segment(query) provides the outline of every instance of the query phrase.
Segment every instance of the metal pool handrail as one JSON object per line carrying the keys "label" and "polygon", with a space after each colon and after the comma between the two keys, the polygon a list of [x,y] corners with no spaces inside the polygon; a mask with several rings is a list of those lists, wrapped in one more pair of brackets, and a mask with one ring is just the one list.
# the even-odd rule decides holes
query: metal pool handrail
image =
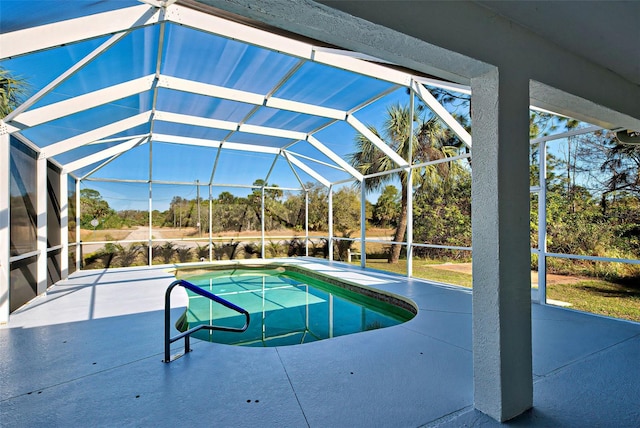
{"label": "metal pool handrail", "polygon": [[[233,332],[243,332],[247,330],[250,322],[250,314],[244,309],[185,280],[177,280],[170,284],[165,293],[165,328],[164,351],[164,357],[163,362],[168,363],[191,351],[190,346],[190,335],[195,332],[201,330],[213,330]],[[170,337],[170,300],[171,292],[177,286],[181,286],[201,296],[205,297],[239,313],[245,315],[245,322],[244,326],[240,328],[208,325],[200,325],[183,332],[173,337]],[[173,359],[170,354],[170,344],[184,337],[185,341],[185,348],[184,353],[175,355]]]}

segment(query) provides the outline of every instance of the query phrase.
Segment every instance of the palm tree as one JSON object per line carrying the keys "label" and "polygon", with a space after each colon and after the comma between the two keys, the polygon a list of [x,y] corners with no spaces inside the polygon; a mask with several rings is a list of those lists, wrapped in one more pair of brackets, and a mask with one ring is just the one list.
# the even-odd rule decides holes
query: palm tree
{"label": "palm tree", "polygon": [[[419,117],[420,107],[410,115],[409,107],[396,104],[387,108],[387,116],[382,134],[373,126],[368,127],[371,131],[385,142],[404,159],[408,159],[411,141],[412,164],[430,161],[458,155],[459,149],[447,128],[444,128],[435,116],[426,119]],[[355,140],[357,151],[348,156],[350,163],[364,175],[396,169],[397,165],[370,141],[359,133]],[[447,187],[462,167],[454,162],[445,162],[429,166],[414,171],[412,187],[419,186],[426,189],[442,189]],[[398,242],[404,241],[407,224],[407,192],[408,186],[406,170],[394,173],[367,179],[365,185],[368,191],[378,190],[391,181],[398,180],[401,184],[401,206],[393,241]],[[396,263],[399,259],[401,246],[393,243],[388,259],[389,263]],[[411,119],[414,123],[412,139],[411,137]]]}
{"label": "palm tree", "polygon": [[12,75],[9,70],[2,67],[0,67],[0,119],[4,118],[12,111],[20,105],[22,99],[27,95],[28,87],[26,80]]}

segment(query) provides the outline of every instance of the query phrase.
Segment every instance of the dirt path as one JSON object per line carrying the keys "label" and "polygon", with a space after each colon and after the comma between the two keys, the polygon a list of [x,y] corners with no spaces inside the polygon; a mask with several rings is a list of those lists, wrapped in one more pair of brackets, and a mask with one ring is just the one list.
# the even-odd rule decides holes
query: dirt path
{"label": "dirt path", "polygon": [[[472,263],[445,263],[441,264],[429,265],[429,267],[445,270],[463,273],[471,275],[472,271]],[[580,277],[551,274],[547,274],[547,284],[574,284],[585,279]],[[538,284],[538,271],[531,271],[531,278],[532,284]]]}
{"label": "dirt path", "polygon": [[[126,236],[125,240],[138,241],[148,241],[149,237],[149,228],[145,226],[137,226]],[[160,238],[157,231],[154,230],[154,238]]]}

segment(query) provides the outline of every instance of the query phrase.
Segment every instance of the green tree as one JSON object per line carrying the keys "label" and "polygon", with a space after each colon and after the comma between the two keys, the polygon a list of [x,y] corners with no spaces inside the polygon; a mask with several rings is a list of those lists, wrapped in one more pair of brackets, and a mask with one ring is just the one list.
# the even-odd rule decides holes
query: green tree
{"label": "green tree", "polygon": [[255,222],[255,217],[247,198],[236,197],[228,191],[222,191],[219,195],[217,199],[213,201],[213,232],[232,231],[241,232],[243,228],[250,229]]}
{"label": "green tree", "polygon": [[312,185],[307,185],[309,196],[309,229],[315,231],[328,231],[328,190],[320,184],[314,184]]}
{"label": "green tree", "polygon": [[98,191],[90,188],[84,188],[80,192],[81,227],[86,228],[93,228],[91,221],[95,219],[102,223],[110,216],[116,213],[110,208],[108,202],[104,200]]}
{"label": "green tree", "polygon": [[296,225],[290,221],[289,216],[282,200],[284,193],[276,184],[269,185],[266,181],[259,179],[253,182],[254,190],[248,197],[249,204],[253,209],[259,221],[261,221],[262,211],[262,187],[272,187],[264,190],[265,229],[270,230],[277,229],[283,226],[294,229]]}
{"label": "green tree", "polygon": [[334,207],[333,221],[334,229],[342,234],[343,237],[350,237],[353,232],[360,230],[360,200],[359,193],[356,189],[344,187],[333,194],[333,209]]}
{"label": "green tree", "polygon": [[[412,163],[419,163],[441,159],[459,154],[460,143],[433,115],[420,117],[420,107],[411,113],[408,107],[397,104],[388,107],[383,132],[379,132],[375,127],[369,126],[370,130],[384,141],[404,159],[408,159],[410,151],[412,154]],[[367,179],[365,185],[368,191],[376,190],[391,181],[396,180],[401,183],[401,197],[400,212],[393,241],[400,242],[404,240],[407,226],[407,194],[409,186],[413,187],[417,185],[436,189],[448,186],[455,180],[455,176],[462,167],[456,162],[444,162],[415,170],[413,183],[408,183],[408,176],[405,170],[395,173]],[[391,159],[383,153],[370,141],[359,133],[354,141],[358,150],[350,155],[350,163],[363,174],[369,174],[392,170],[398,168]],[[401,246],[393,243],[388,260],[391,264],[399,261]],[[412,121],[416,125],[411,127]]]}
{"label": "green tree", "polygon": [[227,204],[231,204],[235,202],[235,196],[231,193],[227,191],[222,191],[218,196],[218,201],[221,203]]}
{"label": "green tree", "polygon": [[[344,187],[333,194],[333,226],[334,230],[340,233],[341,237],[349,238],[355,232],[360,230],[360,192],[353,188]],[[347,260],[347,252],[351,247],[353,241],[341,240],[337,240],[338,258],[341,260]]]}
{"label": "green tree", "polygon": [[305,193],[308,193],[309,203],[308,212],[309,230],[314,231],[327,231],[328,213],[328,192],[326,188],[320,184],[316,183],[305,183],[306,191],[302,190],[296,193],[288,193],[283,204],[287,214],[288,222],[299,228],[304,226],[305,218]]}
{"label": "green tree", "polygon": [[600,169],[607,177],[605,184],[606,190],[603,195],[602,208],[606,212],[606,195],[611,194],[615,196],[620,194],[640,197],[640,148],[636,145],[624,144],[617,142],[611,142],[606,153],[606,161],[601,165]]}
{"label": "green tree", "polygon": [[382,227],[387,227],[390,225],[396,226],[397,220],[400,214],[400,209],[401,197],[396,187],[392,185],[387,185],[379,197],[373,209],[373,220]]}
{"label": "green tree", "polygon": [[[461,174],[452,186],[441,192],[425,191],[419,187],[416,191],[414,198],[414,218],[422,220],[414,222],[414,242],[421,242],[440,245],[448,245],[470,247],[471,243],[471,174],[467,172],[466,174]],[[466,256],[464,252],[429,248],[415,248],[413,254],[436,258],[447,257],[457,258]]]}

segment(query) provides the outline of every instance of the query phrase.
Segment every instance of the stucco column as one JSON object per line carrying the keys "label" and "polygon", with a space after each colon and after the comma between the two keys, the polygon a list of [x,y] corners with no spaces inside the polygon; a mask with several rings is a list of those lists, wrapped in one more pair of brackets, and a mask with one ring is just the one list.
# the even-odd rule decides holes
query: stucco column
{"label": "stucco column", "polygon": [[514,69],[511,73],[496,69],[480,77],[472,79],[473,167],[472,196],[473,282],[473,333],[474,407],[500,421],[509,420],[533,406],[530,279],[528,120],[529,103],[528,80]]}
{"label": "stucco column", "polygon": [[10,136],[3,121],[0,119],[0,324],[9,322],[10,306],[10,264],[9,260],[10,256]]}

